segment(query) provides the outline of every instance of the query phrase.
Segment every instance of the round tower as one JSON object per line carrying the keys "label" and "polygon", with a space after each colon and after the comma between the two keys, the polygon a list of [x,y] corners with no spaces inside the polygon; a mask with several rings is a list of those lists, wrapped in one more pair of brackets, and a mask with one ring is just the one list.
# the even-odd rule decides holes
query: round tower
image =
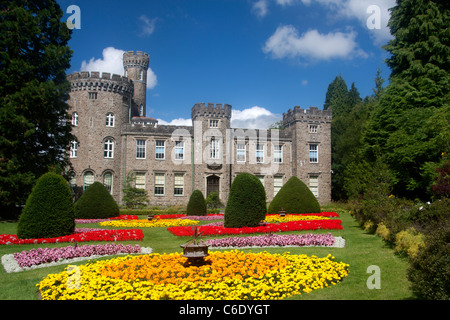
{"label": "round tower", "polygon": [[149,65],[149,55],[141,51],[137,51],[136,54],[132,50],[124,53],[123,57],[124,75],[133,82],[134,86],[134,94],[133,99],[137,106],[138,112],[137,116],[141,116],[142,117],[146,116],[146,98],[147,72]]}

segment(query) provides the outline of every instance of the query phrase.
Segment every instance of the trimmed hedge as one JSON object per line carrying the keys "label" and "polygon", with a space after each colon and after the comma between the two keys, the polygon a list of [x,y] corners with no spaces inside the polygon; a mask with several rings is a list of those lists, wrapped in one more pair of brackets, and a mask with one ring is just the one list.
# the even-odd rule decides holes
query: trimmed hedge
{"label": "trimmed hedge", "polygon": [[69,235],[74,233],[75,223],[74,208],[70,188],[67,181],[60,175],[51,172],[45,174],[38,179],[36,184],[28,198],[19,219],[17,230],[17,235],[19,239],[42,238],[51,238]]}
{"label": "trimmed hedge", "polygon": [[288,213],[321,213],[321,208],[316,198],[307,186],[301,180],[294,176],[292,176],[282,187],[271,202],[268,209],[268,213],[277,213],[283,209]]}
{"label": "trimmed hedge", "polygon": [[187,207],[187,215],[190,216],[206,216],[207,214],[206,202],[202,192],[199,190],[194,190],[190,197]]}
{"label": "trimmed hedge", "polygon": [[114,199],[104,185],[99,182],[95,182],[89,186],[75,204],[75,217],[78,219],[101,219],[115,217],[119,216],[120,212],[119,207]]}
{"label": "trimmed hedge", "polygon": [[231,186],[227,204],[225,209],[224,226],[228,228],[253,227],[258,226],[261,221],[264,220],[267,212],[266,201],[266,196],[264,187],[259,179],[254,175],[247,173],[240,173],[234,180]]}

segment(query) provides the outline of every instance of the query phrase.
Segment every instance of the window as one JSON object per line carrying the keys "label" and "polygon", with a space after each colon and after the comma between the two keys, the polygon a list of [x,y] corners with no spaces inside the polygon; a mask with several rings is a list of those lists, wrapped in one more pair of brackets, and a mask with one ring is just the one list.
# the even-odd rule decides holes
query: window
{"label": "window", "polygon": [[140,70],[140,76],[139,74],[140,81],[141,81],[145,80],[143,78],[143,70]]}
{"label": "window", "polygon": [[97,92],[89,92],[89,100],[97,100]]}
{"label": "window", "polygon": [[106,116],[106,127],[114,127],[115,117],[113,113],[108,113]]}
{"label": "window", "polygon": [[76,175],[74,171],[70,171],[68,175],[69,179],[69,186],[72,192],[74,192],[76,185]]}
{"label": "window", "polygon": [[70,158],[77,158],[77,149],[78,145],[77,141],[72,141],[70,144]]}
{"label": "window", "polygon": [[246,147],[245,143],[238,143],[237,146],[236,158],[237,162],[245,162],[246,160]]}
{"label": "window", "polygon": [[318,127],[317,125],[309,125],[309,133],[317,133]]}
{"label": "window", "polygon": [[73,126],[78,126],[78,113],[76,112],[75,111],[72,115],[72,120],[71,122]]}
{"label": "window", "polygon": [[85,173],[83,179],[83,191],[87,189],[88,187],[94,183],[94,174],[91,172],[89,171]]}
{"label": "window", "polygon": [[145,173],[143,172],[136,172],[135,175],[135,187],[138,189],[145,189]]}
{"label": "window", "polygon": [[145,159],[146,157],[146,140],[138,139],[136,141],[136,158],[139,159]]}
{"label": "window", "polygon": [[114,142],[112,139],[108,139],[104,141],[104,158],[109,158],[109,159],[114,157]]}
{"label": "window", "polygon": [[283,177],[281,176],[274,176],[274,197],[277,194],[283,185]]}
{"label": "window", "polygon": [[256,175],[256,176],[261,182],[263,186],[265,186],[264,181],[264,176],[262,175]]}
{"label": "window", "polygon": [[175,141],[175,160],[184,160],[184,142],[182,141]]}
{"label": "window", "polygon": [[182,173],[177,173],[173,176],[175,177],[174,186],[174,195],[176,196],[180,196],[184,195],[184,174]]}
{"label": "window", "polygon": [[310,163],[318,163],[318,145],[316,144],[310,144],[309,147],[309,159]]}
{"label": "window", "polygon": [[103,178],[103,183],[106,188],[109,192],[111,195],[112,193],[112,186],[113,176],[111,172],[105,172]]}
{"label": "window", "polygon": [[219,120],[209,120],[209,127],[212,128],[218,128],[218,126]]}
{"label": "window", "polygon": [[264,163],[264,145],[262,144],[257,144],[256,147],[256,163]]}
{"label": "window", "polygon": [[165,158],[165,141],[163,140],[156,140],[155,158],[158,159],[164,160]]}
{"label": "window", "polygon": [[274,163],[281,163],[283,162],[282,151],[282,145],[274,145]]}
{"label": "window", "polygon": [[219,159],[219,141],[215,138],[211,138],[210,143],[210,159]]}
{"label": "window", "polygon": [[164,195],[165,176],[165,174],[163,173],[155,173],[155,189],[154,194],[157,195]]}
{"label": "window", "polygon": [[311,175],[309,178],[309,187],[311,191],[314,195],[316,197],[318,197],[318,176],[316,175]]}

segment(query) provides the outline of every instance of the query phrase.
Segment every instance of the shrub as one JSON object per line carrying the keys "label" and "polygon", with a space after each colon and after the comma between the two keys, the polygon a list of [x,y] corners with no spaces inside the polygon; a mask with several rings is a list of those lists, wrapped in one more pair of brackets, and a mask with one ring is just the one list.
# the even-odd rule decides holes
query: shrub
{"label": "shrub", "polygon": [[115,217],[119,216],[120,212],[117,204],[109,192],[104,185],[99,182],[95,182],[89,186],[75,204],[75,217],[78,219],[101,219]]}
{"label": "shrub", "polygon": [[422,247],[424,247],[424,235],[417,231],[413,228],[409,228],[408,230],[404,230],[397,233],[396,238],[396,245],[394,250],[398,252],[406,252],[410,258],[414,258]]}
{"label": "shrub", "polygon": [[203,194],[200,190],[194,190],[190,197],[187,207],[187,215],[190,216],[205,216],[207,213],[206,203]]}
{"label": "shrub", "polygon": [[266,203],[266,196],[264,187],[259,179],[254,175],[247,173],[240,173],[234,180],[231,186],[227,204],[225,209],[224,226],[228,228],[232,228],[251,227],[258,226],[261,221],[264,220],[267,212]]}
{"label": "shrub", "polygon": [[209,209],[216,209],[222,207],[223,205],[219,197],[219,193],[217,192],[213,192],[209,193],[205,201],[206,201],[207,207]]}
{"label": "shrub", "polygon": [[268,213],[278,213],[282,208],[288,213],[320,213],[321,211],[320,206],[316,198],[310,190],[301,180],[294,176],[292,176],[278,192],[270,204],[268,209]]}
{"label": "shrub", "polygon": [[450,267],[448,261],[450,261],[450,221],[446,220],[434,225],[431,232],[426,238],[426,245],[415,257],[411,259],[411,264],[407,271],[407,276],[412,285],[412,291],[422,299],[439,300],[446,300],[450,299]]}
{"label": "shrub", "polygon": [[46,173],[37,180],[36,184],[28,198],[19,219],[17,230],[17,235],[19,239],[38,238],[49,238],[69,235],[74,233],[75,223],[74,208],[70,188],[67,182],[62,176],[55,173]]}
{"label": "shrub", "polygon": [[376,230],[376,234],[380,237],[386,241],[390,241],[390,231],[386,226],[384,223],[380,223],[377,228]]}

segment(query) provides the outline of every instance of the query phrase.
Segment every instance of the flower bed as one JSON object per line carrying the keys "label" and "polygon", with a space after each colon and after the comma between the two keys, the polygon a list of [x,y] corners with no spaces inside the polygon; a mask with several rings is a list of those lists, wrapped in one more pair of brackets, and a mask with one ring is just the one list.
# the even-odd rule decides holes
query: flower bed
{"label": "flower bed", "polygon": [[166,227],[181,226],[194,225],[200,223],[196,220],[182,219],[154,219],[152,220],[122,220],[108,221],[100,222],[100,226],[124,227],[139,227],[137,228],[146,227]]}
{"label": "flower bed", "polygon": [[75,223],[82,224],[92,223],[96,223],[105,221],[114,220],[137,220],[138,218],[138,216],[134,215],[119,215],[118,217],[114,217],[106,219],[75,219]]}
{"label": "flower bed", "polygon": [[[202,235],[230,235],[239,234],[260,233],[281,232],[303,230],[332,229],[342,229],[341,220],[314,220],[310,221],[292,221],[281,223],[276,223],[253,227],[231,228],[226,228],[222,226],[215,226],[211,225],[207,226],[199,226],[198,228]],[[189,227],[177,226],[179,227],[172,227],[167,229],[176,236],[192,236],[192,229]]]}
{"label": "flower bed", "polygon": [[110,230],[92,231],[81,233],[77,233],[70,235],[60,237],[50,238],[28,239],[19,239],[16,235],[0,234],[0,245],[17,244],[36,244],[49,243],[72,242],[104,241],[131,241],[142,240],[144,236],[142,230],[138,229],[130,229],[126,230]]}
{"label": "flower bed", "polygon": [[279,223],[293,221],[302,221],[323,220],[329,220],[330,218],[322,216],[314,215],[302,215],[292,214],[288,214],[284,216],[276,215],[267,215],[264,221],[264,222],[271,223]]}
{"label": "flower bed", "polygon": [[221,214],[208,214],[205,216],[189,216],[185,214],[169,214],[165,215],[156,215],[155,218],[164,219],[180,219],[199,220],[216,220],[223,219],[225,215]]}
{"label": "flower bed", "polygon": [[219,239],[209,239],[204,242],[211,247],[216,248],[216,247],[225,248],[234,247],[232,248],[253,247],[282,246],[333,246],[335,243],[335,237],[330,233],[326,234],[312,234],[282,235],[270,234],[258,236],[242,237],[231,237]]}
{"label": "flower bed", "polygon": [[336,262],[331,255],[321,258],[315,256],[261,253],[245,253],[236,250],[223,252],[211,252],[206,259],[210,264],[199,267],[185,267],[186,258],[180,253],[143,255],[134,257],[130,256],[101,261],[79,266],[79,278],[74,277],[68,270],[55,274],[50,274],[37,284],[43,300],[70,299],[80,300],[107,299],[134,299],[138,300],[151,299],[225,299],[229,300],[242,299],[278,299],[334,285],[349,274],[349,265],[342,262]]}

